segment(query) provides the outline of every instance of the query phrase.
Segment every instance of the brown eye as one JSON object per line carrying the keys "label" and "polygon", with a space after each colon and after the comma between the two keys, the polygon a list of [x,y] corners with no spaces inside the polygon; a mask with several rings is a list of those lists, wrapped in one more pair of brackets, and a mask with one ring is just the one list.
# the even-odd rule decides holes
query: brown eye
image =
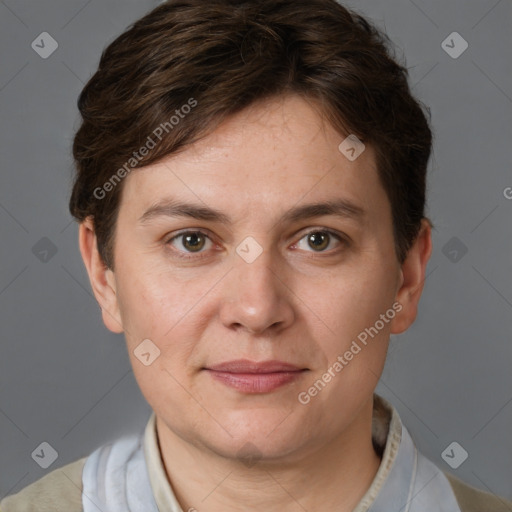
{"label": "brown eye", "polygon": [[201,233],[195,232],[194,233],[181,235],[182,237],[182,243],[183,247],[193,252],[197,252],[203,248],[205,244],[205,237]]}
{"label": "brown eye", "polygon": [[330,235],[326,232],[317,231],[319,232],[314,232],[307,235],[308,241],[309,246],[314,249],[321,251],[327,247],[328,247],[330,239]]}
{"label": "brown eye", "polygon": [[295,244],[294,248],[305,250],[306,252],[327,253],[331,254],[337,249],[344,245],[348,245],[346,239],[334,232],[329,230],[316,229],[307,233]]}
{"label": "brown eye", "polygon": [[205,252],[203,249],[208,243],[212,245],[213,244],[208,235],[200,231],[188,231],[177,234],[166,242],[169,245],[173,246],[176,255],[182,257],[195,253],[203,254]]}

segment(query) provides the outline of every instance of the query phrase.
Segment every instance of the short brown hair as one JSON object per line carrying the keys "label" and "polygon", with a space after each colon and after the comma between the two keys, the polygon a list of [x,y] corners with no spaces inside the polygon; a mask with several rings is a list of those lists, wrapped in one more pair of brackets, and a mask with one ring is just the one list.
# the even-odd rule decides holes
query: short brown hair
{"label": "short brown hair", "polygon": [[[407,69],[397,61],[388,37],[362,16],[345,8],[334,0],[170,0],[156,8],[132,25],[103,51],[98,69],[85,86],[78,100],[82,123],[74,138],[73,151],[77,172],[69,204],[71,214],[80,222],[92,216],[100,254],[107,267],[113,268],[113,244],[122,188],[122,178],[133,168],[143,167],[180,150],[212,131],[229,116],[258,101],[285,94],[297,94],[317,103],[334,128],[342,134],[353,134],[375,148],[379,177],[390,201],[397,258],[402,263],[419,230],[425,207],[426,170],[431,150],[432,136],[425,113],[426,108],[411,95],[407,79]],[[133,153],[145,146],[158,127],[162,127],[160,141],[142,157]],[[195,105],[174,124],[169,120],[186,111],[184,105]]]}

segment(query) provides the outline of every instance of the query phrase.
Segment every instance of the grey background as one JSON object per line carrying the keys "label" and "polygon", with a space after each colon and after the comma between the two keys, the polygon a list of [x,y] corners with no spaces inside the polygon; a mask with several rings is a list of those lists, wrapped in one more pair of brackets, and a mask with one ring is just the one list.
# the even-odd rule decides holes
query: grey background
{"label": "grey background", "polygon": [[[511,0],[366,1],[345,2],[383,26],[406,58],[415,94],[431,108],[436,142],[429,175],[429,214],[435,225],[433,252],[418,320],[406,334],[392,338],[389,356],[377,391],[394,403],[420,450],[438,465],[476,486],[512,499],[512,314],[512,249],[510,225],[512,202],[504,196],[512,183],[511,163],[512,121]],[[103,325],[78,251],[77,227],[66,210],[72,175],[70,145],[78,122],[76,99],[87,78],[95,71],[102,49],[128,25],[159,2],[147,0],[51,0],[41,1],[5,0],[0,2],[0,121],[1,125],[0,222],[0,324],[2,332],[0,362],[0,497],[14,493],[55,468],[89,454],[102,443],[143,428],[151,411],[134,382],[122,335],[113,335]],[[30,454],[45,440],[58,451],[58,458],[46,471],[36,464]],[[457,60],[449,56],[440,45],[453,30],[461,34],[470,46]],[[30,47],[33,40],[46,30],[60,45],[50,57],[44,60]],[[458,469],[451,470],[440,455],[455,440],[470,454]]]}

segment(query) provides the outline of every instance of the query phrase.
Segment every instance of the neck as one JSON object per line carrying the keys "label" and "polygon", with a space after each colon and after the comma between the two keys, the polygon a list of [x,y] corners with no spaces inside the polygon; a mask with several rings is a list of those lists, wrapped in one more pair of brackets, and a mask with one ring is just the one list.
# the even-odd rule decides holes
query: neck
{"label": "neck", "polygon": [[200,512],[228,512],[240,510],[240,504],[244,504],[244,509],[289,512],[300,510],[316,510],[320,502],[323,509],[350,512],[355,508],[371,484],[382,460],[374,451],[371,435],[371,424],[373,400],[370,400],[349,427],[337,437],[308,454],[297,455],[291,460],[268,461],[263,459],[253,464],[243,464],[238,460],[221,457],[209,450],[191,444],[175,434],[157,419],[157,430],[162,458],[169,482],[183,511],[196,510]]}

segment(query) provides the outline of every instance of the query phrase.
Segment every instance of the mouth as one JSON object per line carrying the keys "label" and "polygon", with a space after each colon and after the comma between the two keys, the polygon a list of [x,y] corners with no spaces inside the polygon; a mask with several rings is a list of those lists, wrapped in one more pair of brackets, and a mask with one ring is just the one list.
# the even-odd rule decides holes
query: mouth
{"label": "mouth", "polygon": [[227,386],[244,393],[267,393],[299,379],[306,372],[310,370],[307,368],[301,368],[292,364],[280,361],[272,360],[260,362],[251,361],[243,359],[231,361],[209,366],[202,369],[210,374],[213,379]]}

